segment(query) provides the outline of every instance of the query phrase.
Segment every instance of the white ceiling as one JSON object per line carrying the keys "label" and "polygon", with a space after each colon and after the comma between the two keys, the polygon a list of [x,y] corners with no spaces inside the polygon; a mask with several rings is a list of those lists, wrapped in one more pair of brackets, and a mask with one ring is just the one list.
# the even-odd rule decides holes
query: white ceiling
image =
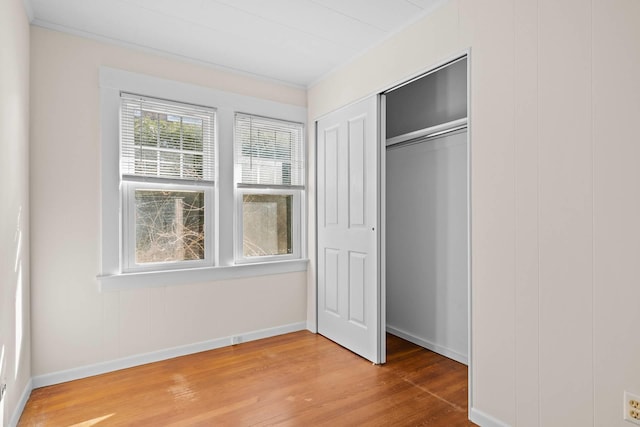
{"label": "white ceiling", "polygon": [[181,57],[306,87],[312,84],[327,73],[430,12],[445,0],[25,0],[33,15],[33,24],[86,36],[99,38]]}

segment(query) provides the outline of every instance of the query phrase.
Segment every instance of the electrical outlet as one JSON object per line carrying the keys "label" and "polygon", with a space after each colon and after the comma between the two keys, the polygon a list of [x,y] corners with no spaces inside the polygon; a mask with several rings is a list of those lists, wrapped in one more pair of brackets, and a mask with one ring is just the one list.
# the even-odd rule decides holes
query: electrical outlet
{"label": "electrical outlet", "polygon": [[624,420],[628,421],[635,424],[640,425],[640,395],[636,395],[625,391],[624,394]]}

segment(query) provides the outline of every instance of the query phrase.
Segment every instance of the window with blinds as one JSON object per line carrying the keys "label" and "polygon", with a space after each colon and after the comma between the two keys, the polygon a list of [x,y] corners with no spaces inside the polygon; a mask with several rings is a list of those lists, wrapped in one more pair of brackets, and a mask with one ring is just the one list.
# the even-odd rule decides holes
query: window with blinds
{"label": "window with blinds", "polygon": [[241,113],[236,113],[234,146],[235,154],[235,176],[237,187],[236,195],[237,201],[236,262],[263,262],[267,260],[300,258],[301,254],[300,226],[301,220],[301,201],[304,194],[305,174],[303,124]]}
{"label": "window with blinds", "polygon": [[188,181],[204,181],[213,182],[215,174],[215,109],[188,104],[178,103],[131,94],[121,93],[121,171],[123,178],[135,180],[146,177]]}
{"label": "window with blinds", "polygon": [[235,117],[235,165],[236,181],[239,188],[304,188],[304,169],[303,124],[246,114],[237,113]]}
{"label": "window with blinds", "polygon": [[123,197],[123,271],[132,271],[209,266],[213,264],[213,198],[215,171],[215,109],[129,94],[121,93],[120,148],[121,189]]}

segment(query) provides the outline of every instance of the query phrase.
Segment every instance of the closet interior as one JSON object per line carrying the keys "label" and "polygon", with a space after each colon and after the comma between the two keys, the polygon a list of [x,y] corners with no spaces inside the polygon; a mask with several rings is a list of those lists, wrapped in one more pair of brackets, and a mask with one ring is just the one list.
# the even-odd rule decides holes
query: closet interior
{"label": "closet interior", "polygon": [[460,362],[468,364],[469,237],[467,108],[467,58],[463,57],[385,93],[386,139],[385,173],[386,307],[386,324],[388,332]]}

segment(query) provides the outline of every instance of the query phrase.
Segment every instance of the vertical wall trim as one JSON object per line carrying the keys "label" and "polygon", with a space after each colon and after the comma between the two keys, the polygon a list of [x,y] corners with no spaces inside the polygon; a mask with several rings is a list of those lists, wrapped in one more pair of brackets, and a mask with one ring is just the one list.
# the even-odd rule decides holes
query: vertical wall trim
{"label": "vertical wall trim", "polygon": [[516,141],[517,125],[516,102],[516,81],[517,59],[517,40],[516,31],[517,20],[516,16],[517,12],[517,6],[515,1],[511,1],[512,10],[511,17],[514,30],[512,34],[512,66],[513,70],[512,77],[512,102],[513,106],[512,125],[514,134],[512,158],[513,166],[513,202],[514,222],[513,245],[514,257],[513,280],[514,285],[513,302],[513,320],[514,324],[513,333],[513,341],[514,345],[513,352],[514,356],[513,373],[513,388],[515,396],[513,402],[514,406],[513,410],[515,417],[515,425],[518,425],[518,410],[519,394],[517,393],[518,387],[518,342],[519,344],[517,329],[518,307],[518,261],[519,257],[518,244],[519,231],[518,222],[518,202],[517,191],[519,184],[518,164],[517,160],[518,154],[518,142]]}
{"label": "vertical wall trim", "polygon": [[[472,59],[471,46],[466,51],[467,63],[467,234],[467,245],[468,255],[467,259],[468,289],[467,303],[468,317],[468,343],[467,348],[468,352],[467,356],[468,374],[467,380],[468,392],[468,410],[469,418],[474,405],[473,368],[473,333],[472,324],[473,313],[472,264],[472,243],[471,239],[472,233],[472,155],[473,112],[472,105]],[[460,13],[460,7],[458,7],[458,18]]]}
{"label": "vertical wall trim", "polygon": [[541,274],[540,261],[541,257],[540,248],[540,219],[541,215],[540,208],[540,142],[541,116],[540,111],[541,101],[541,84],[540,80],[541,72],[541,41],[540,36],[541,8],[541,4],[540,0],[536,0],[536,67],[536,119],[537,123],[536,130],[536,170],[537,174],[536,179],[536,234],[537,256],[537,335],[537,361],[538,373],[537,377],[538,405],[538,423],[541,419],[541,404],[542,400],[541,391],[541,344],[540,330],[541,326],[540,281]]}
{"label": "vertical wall trim", "polygon": [[594,0],[589,3],[590,11],[590,38],[589,42],[590,46],[590,84],[589,91],[590,113],[590,139],[591,161],[591,207],[592,211],[591,220],[591,300],[591,342],[592,348],[591,367],[592,405],[592,422],[595,426],[596,418],[596,391],[595,368],[595,359],[596,355],[595,344],[595,327],[596,269],[595,265],[596,261],[595,252],[595,217],[596,213],[595,198],[595,190],[596,186],[595,179],[595,135],[594,104],[593,100],[594,86]]}

